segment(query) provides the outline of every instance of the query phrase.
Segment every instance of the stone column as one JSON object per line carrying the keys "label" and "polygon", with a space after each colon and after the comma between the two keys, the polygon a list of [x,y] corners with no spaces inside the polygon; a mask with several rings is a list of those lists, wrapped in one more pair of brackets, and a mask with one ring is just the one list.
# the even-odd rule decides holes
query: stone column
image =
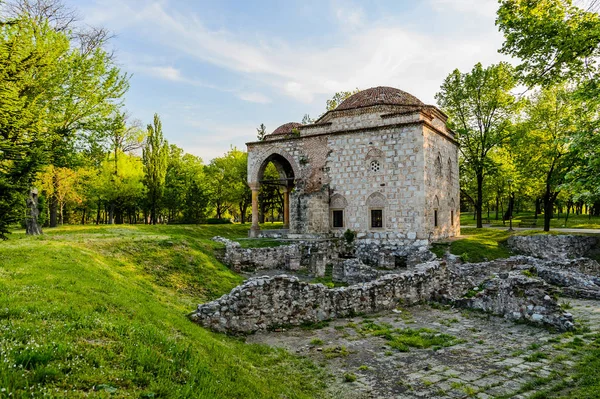
{"label": "stone column", "polygon": [[249,186],[252,192],[252,224],[250,232],[250,237],[257,237],[260,230],[259,223],[259,207],[258,200],[260,185],[259,183],[249,183]]}
{"label": "stone column", "polygon": [[289,204],[290,188],[285,186],[284,191],[284,223],[283,228],[285,229],[289,229],[290,223],[290,208]]}

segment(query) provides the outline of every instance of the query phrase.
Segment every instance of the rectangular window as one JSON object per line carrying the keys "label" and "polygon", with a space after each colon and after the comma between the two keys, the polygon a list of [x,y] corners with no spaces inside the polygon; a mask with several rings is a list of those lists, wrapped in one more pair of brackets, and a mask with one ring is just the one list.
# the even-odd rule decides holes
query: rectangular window
{"label": "rectangular window", "polygon": [[434,227],[438,227],[438,210],[436,210],[438,209],[434,210]]}
{"label": "rectangular window", "polygon": [[342,210],[334,210],[332,211],[333,221],[333,227],[336,228],[340,228],[344,227],[344,211]]}
{"label": "rectangular window", "polygon": [[381,209],[375,210],[376,209],[372,210],[371,211],[371,227],[374,228],[382,228],[383,226],[383,212]]}
{"label": "rectangular window", "polygon": [[452,209],[451,214],[451,226],[454,226],[454,212]]}

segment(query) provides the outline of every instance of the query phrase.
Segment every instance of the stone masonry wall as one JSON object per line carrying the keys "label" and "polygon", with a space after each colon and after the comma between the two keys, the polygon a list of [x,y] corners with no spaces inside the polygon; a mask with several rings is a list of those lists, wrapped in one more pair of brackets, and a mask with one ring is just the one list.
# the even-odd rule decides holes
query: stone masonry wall
{"label": "stone masonry wall", "polygon": [[[384,240],[421,240],[454,236],[459,230],[458,166],[456,145],[439,134],[451,135],[439,120],[420,112],[394,114],[395,107],[380,106],[367,110],[356,110],[328,115],[320,124],[301,126],[299,136],[248,143],[248,182],[258,182],[260,169],[271,154],[277,154],[287,160],[293,168],[296,186],[290,196],[290,233],[295,236],[315,237],[332,233],[338,235],[349,229],[358,232],[360,238]],[[334,195],[344,201],[344,228],[334,229],[332,225],[329,202]],[[433,159],[430,153],[442,152],[442,169],[448,169],[448,159],[452,173],[445,171],[443,177],[434,179],[431,171]],[[384,224],[382,228],[370,228],[370,209],[383,209]],[[440,202],[438,219],[441,226],[434,231],[430,200],[436,194]],[[450,206],[455,210],[455,225],[450,227]],[[379,163],[375,171],[371,165],[372,161]],[[435,133],[435,128],[447,133]]]}
{"label": "stone masonry wall", "polygon": [[[332,150],[328,158],[327,168],[330,179],[331,194],[341,195],[348,203],[345,209],[346,228],[357,231],[360,238],[403,239],[409,236],[420,239],[427,238],[423,222],[423,207],[425,199],[424,184],[422,138],[422,127],[417,125],[330,136],[328,146]],[[370,213],[369,198],[381,193],[385,203],[382,207],[384,211],[384,228],[370,229]],[[371,161],[379,162],[379,170],[374,172],[371,168]]]}
{"label": "stone masonry wall", "polygon": [[[425,176],[426,203],[424,213],[427,231],[432,233],[432,240],[460,235],[460,191],[458,179],[458,156],[455,144],[428,128],[424,128]],[[438,227],[434,225],[434,209],[438,209]],[[441,166],[437,165],[439,156]]]}
{"label": "stone masonry wall", "polygon": [[507,244],[513,250],[520,253],[544,259],[569,258],[578,258],[584,256],[591,248],[597,244],[597,238],[593,237],[570,235],[536,235],[534,236],[512,236],[508,239]]}
{"label": "stone masonry wall", "polygon": [[415,270],[401,274],[383,276],[378,280],[360,285],[330,289],[321,284],[311,284],[302,282],[296,277],[283,276],[254,278],[235,288],[229,293],[210,303],[199,305],[197,310],[190,316],[192,320],[215,331],[233,333],[248,333],[288,325],[298,325],[364,313],[372,313],[393,309],[400,303],[411,304],[431,298],[446,282],[446,264],[438,262],[431,262],[417,266]]}

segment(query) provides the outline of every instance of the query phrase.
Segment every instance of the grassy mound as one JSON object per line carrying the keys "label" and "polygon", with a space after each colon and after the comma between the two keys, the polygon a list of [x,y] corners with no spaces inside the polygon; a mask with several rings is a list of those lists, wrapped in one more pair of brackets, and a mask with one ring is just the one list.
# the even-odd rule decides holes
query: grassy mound
{"label": "grassy mound", "polygon": [[233,238],[246,236],[247,227],[236,225],[178,226],[67,227],[48,231],[43,237],[31,238],[16,233],[9,241],[0,244],[0,397],[36,397],[46,395],[51,397],[220,398],[313,398],[321,388],[321,371],[307,361],[265,346],[247,345],[239,340],[212,333],[190,322],[186,316],[197,304],[224,294],[242,280],[214,259],[211,251],[219,245],[210,241],[210,236],[219,235]]}

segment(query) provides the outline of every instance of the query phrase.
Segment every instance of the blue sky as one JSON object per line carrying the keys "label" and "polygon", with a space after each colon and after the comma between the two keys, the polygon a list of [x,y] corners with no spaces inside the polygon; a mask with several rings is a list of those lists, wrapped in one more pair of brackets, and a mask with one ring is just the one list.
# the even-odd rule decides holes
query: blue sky
{"label": "blue sky", "polygon": [[324,112],[325,102],[337,91],[385,85],[408,91],[428,103],[434,103],[434,96],[444,78],[455,68],[466,71],[479,61],[487,65],[507,58],[496,52],[503,41],[494,24],[497,0],[376,0],[368,2],[333,0],[273,1],[93,0],[67,0],[68,4],[78,9],[87,24],[106,27],[117,35],[111,44],[122,69],[133,74],[125,105],[130,113],[146,125],[156,111],[161,117],[166,138],[190,153],[201,156],[205,162],[226,152],[232,145],[245,150],[245,142],[255,140],[257,126],[264,122],[269,132],[285,122],[300,121],[306,112],[314,118]]}

